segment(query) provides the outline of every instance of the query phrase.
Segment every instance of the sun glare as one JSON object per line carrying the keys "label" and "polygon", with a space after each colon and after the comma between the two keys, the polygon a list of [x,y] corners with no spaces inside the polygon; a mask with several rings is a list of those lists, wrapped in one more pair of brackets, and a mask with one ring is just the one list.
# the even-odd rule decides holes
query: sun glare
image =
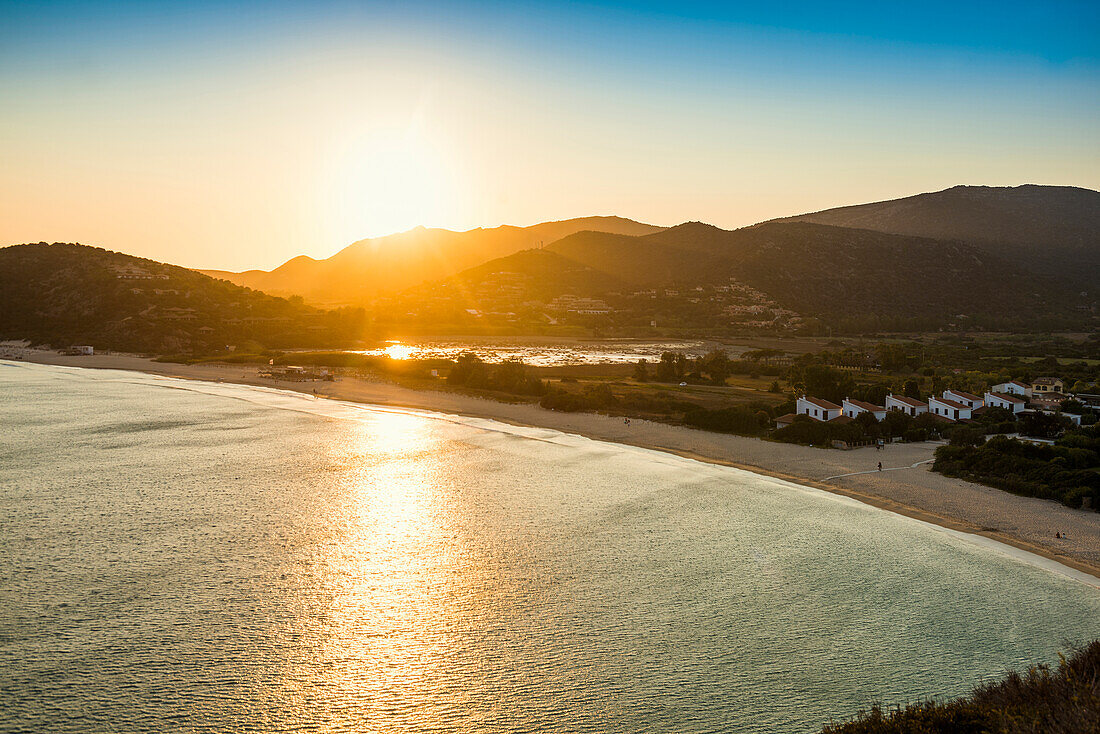
{"label": "sun glare", "polygon": [[385,349],[384,353],[390,358],[398,360],[404,360],[408,359],[413,355],[415,351],[413,347],[399,343],[394,343]]}
{"label": "sun glare", "polygon": [[441,147],[412,127],[403,133],[372,135],[342,151],[330,179],[331,197],[329,204],[337,210],[333,213],[345,240],[384,236],[422,226],[446,226],[460,211],[459,191],[451,162]]}

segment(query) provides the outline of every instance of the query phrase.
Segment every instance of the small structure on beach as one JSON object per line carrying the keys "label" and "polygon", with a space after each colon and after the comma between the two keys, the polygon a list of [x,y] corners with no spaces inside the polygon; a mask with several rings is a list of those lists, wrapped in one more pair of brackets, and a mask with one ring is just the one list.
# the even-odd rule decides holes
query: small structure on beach
{"label": "small structure on beach", "polygon": [[929,412],[928,404],[920,400],[901,395],[895,395],[891,393],[886,396],[886,410],[896,410],[914,417],[921,414]]}
{"label": "small structure on beach", "polygon": [[90,345],[75,345],[70,347],[64,352],[69,355],[84,356],[90,356],[94,355],[94,347]]}

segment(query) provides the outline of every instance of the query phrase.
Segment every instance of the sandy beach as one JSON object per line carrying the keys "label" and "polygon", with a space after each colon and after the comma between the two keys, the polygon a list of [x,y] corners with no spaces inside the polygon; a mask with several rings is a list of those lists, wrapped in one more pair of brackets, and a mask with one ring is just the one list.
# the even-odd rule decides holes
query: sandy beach
{"label": "sandy beach", "polygon": [[[64,356],[47,350],[5,350],[29,362],[89,368],[130,370],[181,378],[251,384],[318,394],[335,399],[458,414],[553,429],[597,439],[665,451],[700,460],[743,468],[848,496],[875,506],[960,531],[978,534],[1057,561],[1100,578],[1100,513],[1072,509],[1051,501],[1028,498],[933,473],[929,468],[937,442],[890,445],[880,452],[872,448],[841,451],[778,443],[638,420],[626,424],[622,418],[586,413],[559,413],[525,403],[505,403],[444,391],[414,390],[383,382],[340,377],[336,382],[276,382],[259,379],[255,365],[187,365],[157,362],[133,355]],[[1056,540],[1058,531],[1068,537]]]}

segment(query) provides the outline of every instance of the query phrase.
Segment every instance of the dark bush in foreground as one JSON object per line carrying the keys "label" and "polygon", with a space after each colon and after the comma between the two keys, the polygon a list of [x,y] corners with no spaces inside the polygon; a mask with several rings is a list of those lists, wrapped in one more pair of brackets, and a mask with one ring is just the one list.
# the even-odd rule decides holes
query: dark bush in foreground
{"label": "dark bush in foreground", "polygon": [[1033,667],[1023,673],[1011,672],[1003,680],[978,687],[970,696],[945,703],[928,701],[892,709],[876,706],[847,723],[826,725],[823,734],[948,734],[1015,734],[1100,732],[1100,640],[1096,640],[1067,659],[1063,658],[1056,670],[1043,665]]}

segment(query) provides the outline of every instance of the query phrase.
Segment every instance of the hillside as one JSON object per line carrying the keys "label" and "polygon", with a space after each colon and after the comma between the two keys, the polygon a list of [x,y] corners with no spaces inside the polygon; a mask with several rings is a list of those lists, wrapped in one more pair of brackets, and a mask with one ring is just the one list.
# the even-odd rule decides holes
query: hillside
{"label": "hillside", "polygon": [[946,240],[958,240],[973,244],[986,252],[1025,263],[1028,268],[1088,286],[1092,275],[1100,266],[1100,192],[1076,187],[1024,185],[1015,187],[958,186],[946,190],[886,201],[837,208],[776,220],[781,222],[800,221]]}
{"label": "hillside", "polygon": [[1032,276],[1018,266],[969,244],[801,222],[772,222],[729,232],[703,223],[690,223],[638,237],[595,232],[577,232],[544,248],[490,261],[453,278],[411,290],[395,310],[414,314],[421,304],[461,300],[461,307],[513,314],[567,295],[605,299],[612,322],[646,324],[651,321],[687,327],[720,328],[746,322],[793,326],[808,317],[842,329],[937,328],[950,323],[1032,329],[1041,324],[1081,323],[1093,317],[1075,308],[1080,297],[1069,294],[1053,279]]}
{"label": "hillside", "polygon": [[639,285],[682,285],[737,280],[762,291],[794,310],[832,317],[861,313],[883,316],[900,316],[911,313],[946,317],[956,313],[990,313],[1023,308],[1045,310],[1057,300],[1056,290],[1031,278],[1011,264],[966,244],[799,222],[762,224],[730,232],[693,222],[647,236],[635,238],[611,238],[580,233],[553,244],[549,249],[597,270],[612,271],[618,262],[624,264],[617,274]]}
{"label": "hillside", "polygon": [[588,217],[539,224],[527,227],[506,226],[457,232],[443,229],[420,228],[380,238],[358,241],[323,261],[300,256],[269,272],[256,270],[237,273],[218,271],[201,271],[209,275],[277,295],[302,295],[308,302],[318,305],[338,305],[368,303],[380,294],[402,290],[424,282],[442,279],[494,259],[552,242],[582,230],[589,230],[628,235],[643,235],[658,231],[662,228],[617,217]]}
{"label": "hillside", "polygon": [[357,338],[363,315],[357,312],[327,312],[228,283],[187,269],[79,244],[39,243],[0,248],[0,339],[25,339],[58,347],[87,343],[98,348],[158,353],[223,350],[227,344],[272,347],[338,345]]}

